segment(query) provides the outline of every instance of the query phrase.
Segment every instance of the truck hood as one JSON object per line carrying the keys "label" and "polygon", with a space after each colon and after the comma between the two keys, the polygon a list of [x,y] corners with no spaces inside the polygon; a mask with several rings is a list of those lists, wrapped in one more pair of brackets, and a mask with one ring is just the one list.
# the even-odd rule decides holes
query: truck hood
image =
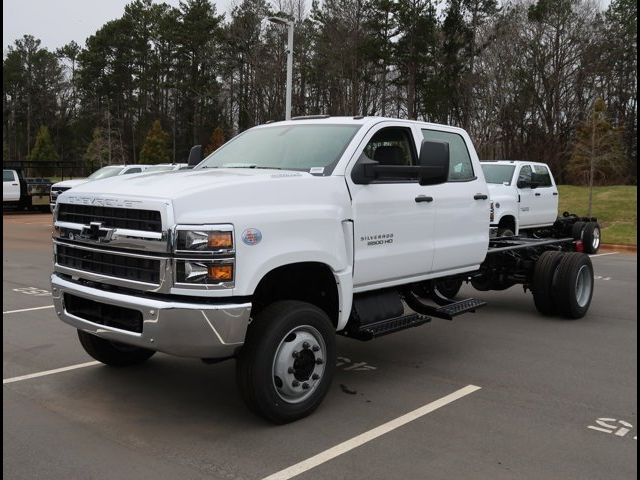
{"label": "truck hood", "polygon": [[72,179],[59,182],[53,184],[51,188],[55,187],[72,188],[83,184],[88,182],[89,180],[85,178],[83,179]]}
{"label": "truck hood", "polygon": [[336,207],[344,202],[346,187],[343,177],[336,176],[318,177],[305,172],[283,170],[237,168],[206,169],[126,175],[90,182],[60,195],[58,202],[64,202],[72,197],[86,197],[114,198],[126,200],[157,200],[172,202],[176,222],[202,223],[203,218],[228,219],[250,211],[259,216],[261,211],[270,212],[285,208],[304,209],[310,206]]}

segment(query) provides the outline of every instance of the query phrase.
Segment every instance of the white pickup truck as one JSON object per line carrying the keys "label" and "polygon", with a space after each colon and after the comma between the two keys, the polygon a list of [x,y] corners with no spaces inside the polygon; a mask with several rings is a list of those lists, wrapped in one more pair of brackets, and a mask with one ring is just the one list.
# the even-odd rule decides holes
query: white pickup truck
{"label": "white pickup truck", "polygon": [[50,195],[50,206],[51,212],[53,212],[58,196],[63,192],[77,186],[93,181],[120,175],[126,175],[128,174],[141,173],[150,167],[147,165],[134,165],[109,165],[101,168],[92,173],[89,177],[64,180],[56,183],[51,186]]}
{"label": "white pickup truck", "polygon": [[600,227],[595,218],[582,218],[566,213],[558,219],[558,205],[559,193],[553,176],[547,164],[538,162],[505,160],[499,161],[482,161],[481,164],[485,179],[489,188],[491,203],[491,229],[498,237],[507,237],[517,235],[549,235],[559,228],[561,232],[571,227],[571,235],[583,240],[586,253],[596,253],[600,245]]}
{"label": "white pickup truck", "polygon": [[82,345],[92,357],[108,365],[125,366],[145,361],[157,351],[213,362],[235,357],[239,390],[251,410],[278,424],[299,419],[317,408],[330,387],[336,363],[336,333],[363,341],[426,323],[433,317],[448,319],[486,305],[479,299],[454,300],[463,281],[471,281],[479,290],[500,289],[518,283],[532,290],[536,308],[543,314],[579,318],[587,314],[594,287],[592,263],[581,251],[582,242],[572,237],[545,239],[489,238],[489,192],[477,154],[466,131],[454,127],[386,118],[313,116],[259,126],[242,133],[200,162],[201,148],[193,147],[189,163],[198,164],[193,170],[162,173],[119,176],[76,187],[59,195],[54,214],[54,270],[51,279],[55,310],[60,319],[76,328]]}

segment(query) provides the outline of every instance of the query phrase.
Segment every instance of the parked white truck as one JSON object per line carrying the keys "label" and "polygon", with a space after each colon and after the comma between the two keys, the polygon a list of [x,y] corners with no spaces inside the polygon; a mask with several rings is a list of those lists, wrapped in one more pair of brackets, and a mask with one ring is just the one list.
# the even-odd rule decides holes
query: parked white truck
{"label": "parked white truck", "polygon": [[336,333],[362,341],[423,324],[435,317],[448,319],[486,304],[478,299],[453,300],[464,280],[471,280],[482,289],[500,289],[517,282],[532,290],[536,307],[544,314],[578,318],[587,313],[594,288],[593,268],[588,256],[580,252],[581,242],[570,237],[555,239],[489,239],[489,192],[478,157],[467,133],[459,128],[412,121],[365,117],[343,118],[316,116],[259,126],[240,134],[201,162],[199,146],[193,149],[189,164],[200,163],[193,170],[143,175],[126,175],[78,186],[59,195],[54,214],[54,270],[51,279],[55,310],[60,319],[76,328],[82,345],[92,357],[108,365],[125,366],[143,362],[158,351],[212,362],[236,357],[238,388],[250,409],[276,423],[288,422],[310,414],[321,402],[331,384],[336,362]]}
{"label": "parked white truck", "polygon": [[484,176],[489,188],[491,204],[491,230],[496,236],[505,237],[525,234],[531,236],[548,236],[569,234],[583,241],[586,253],[595,253],[599,250],[601,236],[600,227],[595,218],[582,218],[565,212],[562,217],[558,218],[558,205],[559,193],[553,176],[547,164],[538,162],[506,160],[498,161],[481,161]]}

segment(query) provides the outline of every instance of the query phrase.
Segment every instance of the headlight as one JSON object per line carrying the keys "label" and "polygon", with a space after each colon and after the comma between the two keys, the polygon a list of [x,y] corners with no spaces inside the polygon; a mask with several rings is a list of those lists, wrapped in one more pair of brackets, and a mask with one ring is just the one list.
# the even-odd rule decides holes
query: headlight
{"label": "headlight", "polygon": [[191,252],[229,252],[233,250],[234,246],[233,231],[231,226],[223,225],[214,225],[210,226],[179,226],[177,230],[176,245],[176,252]]}
{"label": "headlight", "polygon": [[176,283],[199,285],[216,285],[233,283],[234,278],[234,263],[232,259],[216,260],[186,260],[178,259],[176,262]]}

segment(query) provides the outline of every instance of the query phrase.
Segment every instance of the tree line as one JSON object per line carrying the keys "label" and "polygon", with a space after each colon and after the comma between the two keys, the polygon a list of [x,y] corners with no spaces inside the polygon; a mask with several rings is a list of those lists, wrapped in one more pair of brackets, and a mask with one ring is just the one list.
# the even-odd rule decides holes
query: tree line
{"label": "tree line", "polygon": [[[41,158],[39,151],[63,160],[81,160],[94,167],[109,163],[184,161],[192,144],[203,144],[209,152],[248,127],[285,117],[286,28],[264,20],[276,14],[295,21],[293,115],[377,115],[424,120],[464,127],[471,135],[481,158],[529,159],[548,162],[560,182],[582,182],[595,158],[599,183],[637,182],[637,8],[634,0],[613,0],[603,12],[594,0],[445,0],[315,0],[309,5],[306,0],[241,0],[226,17],[208,0],[184,0],[177,8],[148,0],[135,0],[126,6],[121,18],[107,22],[81,46],[74,42],[51,52],[28,34],[9,45],[3,61],[3,158],[13,160]],[[597,132],[598,142],[583,132]]]}

